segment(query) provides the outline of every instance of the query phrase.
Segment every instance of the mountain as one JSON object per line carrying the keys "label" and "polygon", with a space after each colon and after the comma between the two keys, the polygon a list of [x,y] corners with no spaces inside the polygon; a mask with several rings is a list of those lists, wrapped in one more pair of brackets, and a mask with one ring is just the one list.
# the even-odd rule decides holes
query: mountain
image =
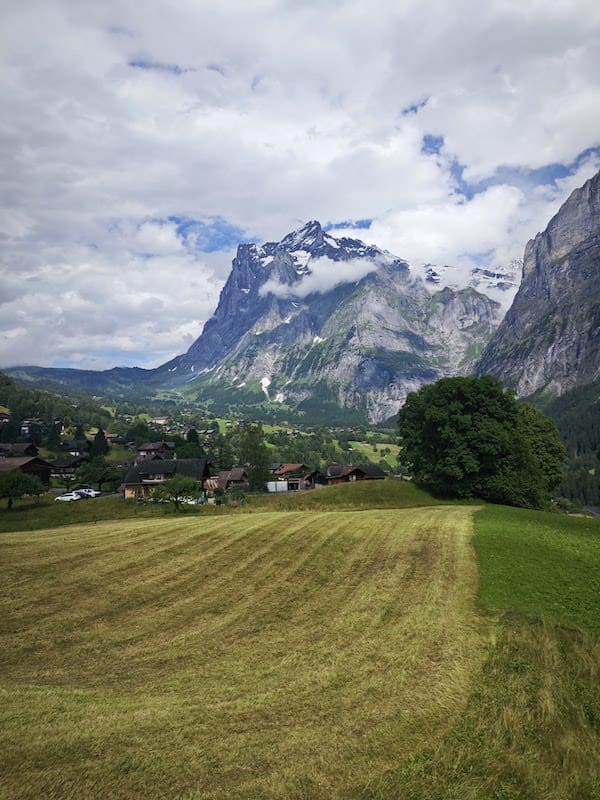
{"label": "mountain", "polygon": [[315,220],[277,242],[240,245],[215,313],[188,352],[161,368],[171,384],[183,384],[200,399],[223,403],[227,393],[234,404],[290,408],[313,417],[334,416],[341,408],[375,422],[395,414],[409,392],[444,375],[468,374],[501,317],[500,305],[472,288],[430,290],[405,261],[357,239],[331,237]]}
{"label": "mountain", "polygon": [[[101,372],[31,367],[6,369],[14,378],[53,388],[77,387],[96,394],[128,398],[185,399],[206,404],[223,413],[235,411],[256,416],[287,416],[322,423],[337,421],[382,421],[396,413],[408,393],[443,376],[469,374],[504,313],[500,304],[471,286],[460,289],[435,284],[403,259],[354,238],[331,236],[314,220],[276,242],[240,245],[214,314],[207,322],[201,335],[186,352],[154,370],[118,368]],[[491,274],[486,280],[499,280]]]}
{"label": "mountain", "polygon": [[491,373],[516,390],[518,396],[529,396],[535,393],[559,396],[572,389],[600,379],[600,172],[573,192],[549,223],[546,229],[527,244],[525,249],[522,281],[513,303],[501,324],[483,352],[477,368],[477,374]]}

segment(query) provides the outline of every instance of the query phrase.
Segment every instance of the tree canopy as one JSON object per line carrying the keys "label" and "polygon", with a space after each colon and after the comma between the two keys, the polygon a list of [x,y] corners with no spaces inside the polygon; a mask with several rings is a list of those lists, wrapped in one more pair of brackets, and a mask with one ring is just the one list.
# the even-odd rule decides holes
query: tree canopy
{"label": "tree canopy", "polygon": [[38,496],[46,492],[46,488],[40,479],[36,476],[24,473],[19,470],[11,470],[6,472],[0,473],[0,497],[7,498],[8,502],[7,507],[12,509],[13,500],[26,495]]}
{"label": "tree canopy", "polygon": [[154,489],[154,497],[158,499],[167,500],[173,503],[175,510],[179,512],[181,504],[186,497],[197,497],[200,490],[199,488],[200,484],[196,479],[190,477],[179,475],[176,475],[164,481],[164,483]]}
{"label": "tree canopy", "polygon": [[559,439],[555,423],[530,405],[517,403],[512,393],[504,391],[500,382],[490,375],[477,378],[446,378],[410,394],[399,414],[402,464],[409,470],[416,482],[439,496],[464,498],[475,497],[510,505],[541,508],[548,504],[552,491],[560,481],[565,451]]}
{"label": "tree canopy", "polygon": [[77,480],[83,483],[96,484],[101,491],[103,484],[109,484],[116,488],[122,478],[122,470],[106,461],[103,457],[98,456],[90,462],[82,464],[79,468],[76,473]]}

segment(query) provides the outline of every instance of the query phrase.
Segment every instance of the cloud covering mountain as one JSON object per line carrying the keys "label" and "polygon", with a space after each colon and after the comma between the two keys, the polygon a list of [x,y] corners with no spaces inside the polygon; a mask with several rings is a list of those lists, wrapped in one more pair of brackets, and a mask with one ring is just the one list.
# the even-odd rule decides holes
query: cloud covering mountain
{"label": "cloud covering mountain", "polygon": [[285,299],[294,297],[299,298],[304,298],[312,294],[325,293],[338,286],[348,283],[354,283],[360,280],[368,274],[377,270],[379,266],[375,260],[361,259],[354,259],[341,262],[325,257],[311,260],[310,272],[303,277],[301,282],[293,285],[282,283],[276,279],[269,279],[260,287],[259,296],[265,296],[270,293],[279,298]]}

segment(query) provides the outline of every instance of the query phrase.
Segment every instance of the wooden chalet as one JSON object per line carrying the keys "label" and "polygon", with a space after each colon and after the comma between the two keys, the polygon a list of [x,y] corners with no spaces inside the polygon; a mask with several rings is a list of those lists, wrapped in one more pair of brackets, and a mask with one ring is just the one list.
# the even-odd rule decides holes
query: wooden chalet
{"label": "wooden chalet", "polygon": [[249,478],[246,469],[242,467],[233,467],[232,469],[219,472],[218,477],[219,487],[226,491],[231,489],[248,490],[249,486]]}
{"label": "wooden chalet", "polygon": [[48,462],[38,457],[31,457],[25,456],[23,457],[14,457],[0,458],[0,473],[10,472],[17,469],[25,474],[32,475],[39,478],[44,485],[49,488],[52,469],[52,465]]}
{"label": "wooden chalet", "polygon": [[137,458],[140,459],[151,458],[158,455],[161,458],[168,458],[173,456],[175,452],[175,443],[171,441],[160,441],[158,442],[149,442],[139,445],[136,449],[138,454]]}
{"label": "wooden chalet", "polygon": [[379,466],[371,463],[364,463],[359,465],[349,464],[350,465],[332,464],[327,467],[324,474],[327,485],[334,485],[340,483],[367,480],[381,480],[386,478],[385,474]]}
{"label": "wooden chalet", "polygon": [[273,481],[287,482],[287,491],[296,491],[306,487],[305,478],[309,468],[305,464],[299,463],[281,463],[277,462],[270,465],[268,470],[272,477],[271,484]]}
{"label": "wooden chalet", "polygon": [[204,482],[211,476],[209,466],[205,459],[173,459],[147,458],[136,462],[127,472],[123,481],[122,488],[125,499],[144,499],[150,497],[154,489],[169,479],[175,476],[183,476],[195,479],[198,483],[198,492],[204,491]]}

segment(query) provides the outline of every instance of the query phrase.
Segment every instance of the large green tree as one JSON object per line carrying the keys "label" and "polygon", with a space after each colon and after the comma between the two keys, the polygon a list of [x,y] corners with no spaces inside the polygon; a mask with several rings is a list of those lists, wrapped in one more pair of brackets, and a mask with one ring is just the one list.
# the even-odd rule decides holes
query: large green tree
{"label": "large green tree", "polygon": [[559,483],[564,452],[555,425],[530,405],[517,403],[512,393],[504,391],[500,382],[491,376],[477,378],[446,378],[409,395],[399,414],[402,463],[420,485],[443,497],[477,497],[499,503],[540,508],[548,503],[553,489]]}

